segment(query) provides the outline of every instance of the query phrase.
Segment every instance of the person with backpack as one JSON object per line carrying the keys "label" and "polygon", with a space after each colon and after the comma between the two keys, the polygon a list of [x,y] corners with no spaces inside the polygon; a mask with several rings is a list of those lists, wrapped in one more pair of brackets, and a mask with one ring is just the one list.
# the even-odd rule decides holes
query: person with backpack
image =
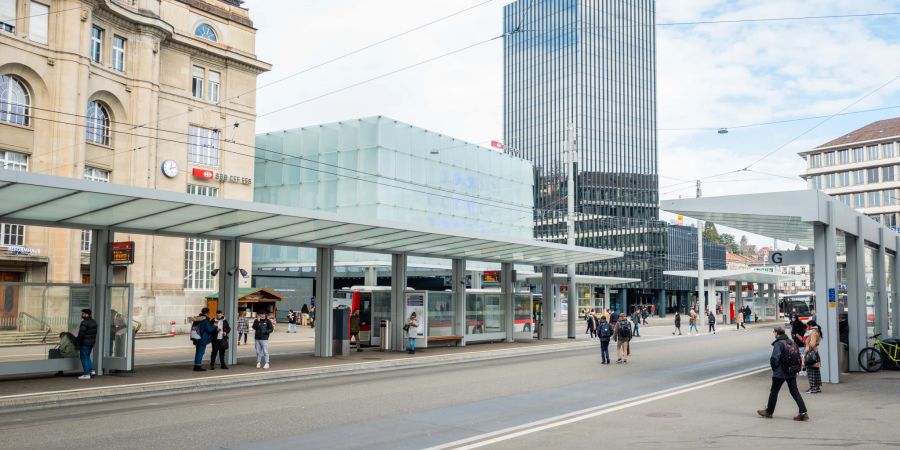
{"label": "person with backpack", "polygon": [[676,311],[674,320],[675,330],[671,333],[675,336],[677,330],[677,335],[682,335],[681,328],[681,318],[680,313]]}
{"label": "person with backpack", "polygon": [[797,346],[786,334],[784,327],[776,326],[773,331],[776,340],[772,343],[773,350],[770,359],[770,365],[773,370],[771,387],[767,407],[756,412],[764,418],[772,418],[776,405],[779,392],[782,386],[786,383],[790,393],[799,408],[799,414],[793,418],[797,421],[805,421],[809,419],[807,409],[798,389],[796,377],[802,366],[801,355]]}
{"label": "person with backpack", "polygon": [[693,336],[695,331],[699,335],[698,322],[699,316],[692,307],[689,314],[689,334]]}
{"label": "person with backpack", "polygon": [[716,317],[714,313],[710,310],[708,312],[708,318],[707,316],[708,321],[709,333],[716,334],[716,330],[715,326],[716,322]]}
{"label": "person with backpack", "polygon": [[79,354],[83,370],[83,375],[79,376],[78,379],[91,379],[91,376],[95,374],[91,361],[92,351],[95,344],[98,332],[98,323],[91,317],[92,313],[90,309],[82,309],[81,312],[82,321],[79,328],[75,343],[79,348]]}
{"label": "person with backpack", "polygon": [[264,369],[270,369],[270,358],[268,340],[270,335],[274,330],[274,326],[271,321],[267,318],[268,310],[262,309],[258,314],[251,327],[255,332],[255,344],[257,363],[256,368],[260,368],[263,356],[265,360]]}
{"label": "person with backpack", "polygon": [[806,336],[806,350],[803,356],[803,361],[805,369],[807,373],[809,388],[805,393],[814,394],[821,393],[821,374],[820,369],[821,365],[819,351],[819,347],[822,337],[821,330],[816,321],[811,319],[807,324],[808,330]]}
{"label": "person with backpack", "polygon": [[632,333],[632,324],[628,317],[623,313],[620,315],[613,331],[613,338],[617,343],[617,364],[627,363],[629,351],[629,343],[633,336]]}
{"label": "person with backpack", "polygon": [[611,326],[603,315],[601,315],[598,324],[597,333],[601,346],[601,357],[602,361],[601,364],[610,364],[609,347],[609,342],[613,335],[613,326]]}
{"label": "person with backpack", "polygon": [[210,344],[212,338],[217,329],[208,316],[209,312],[209,308],[203,307],[199,316],[193,318],[193,322],[190,335],[191,340],[195,346],[194,371],[206,371],[202,366],[202,361],[206,350],[206,346]]}
{"label": "person with backpack", "polygon": [[228,348],[228,335],[231,330],[229,322],[225,319],[222,310],[216,310],[216,317],[213,321],[215,328],[212,340],[212,350],[210,362],[210,370],[214,370],[217,356],[219,357],[221,369],[228,369],[225,359],[225,354]]}

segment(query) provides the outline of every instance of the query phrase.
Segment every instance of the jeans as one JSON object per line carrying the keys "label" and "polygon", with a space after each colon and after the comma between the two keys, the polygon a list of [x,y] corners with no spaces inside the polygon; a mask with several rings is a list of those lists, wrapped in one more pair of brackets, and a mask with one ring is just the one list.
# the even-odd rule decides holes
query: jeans
{"label": "jeans", "polygon": [[222,348],[223,343],[226,341],[227,337],[225,339],[212,341],[212,350],[210,362],[210,366],[214,367],[218,355],[221,367],[226,367],[225,358],[225,354],[226,350]]}
{"label": "jeans", "polygon": [[265,356],[265,364],[269,364],[269,344],[268,340],[255,340],[255,345],[257,361],[258,365],[262,361],[262,357]]}
{"label": "jeans", "polygon": [[801,396],[797,386],[797,381],[796,377],[789,378],[785,379],[772,377],[772,382],[771,389],[768,401],[767,410],[770,414],[774,413],[775,408],[779,392],[783,384],[786,382],[791,395],[797,404],[799,409],[799,413],[803,414],[807,412],[805,404]]}
{"label": "jeans", "polygon": [[714,333],[716,332],[715,325],[714,323],[709,323],[708,328],[709,328],[708,332],[710,333]]}
{"label": "jeans", "polygon": [[296,332],[296,324],[294,323],[289,323],[288,326],[288,333],[295,332]]}
{"label": "jeans", "polygon": [[239,331],[238,342],[239,343],[241,339],[242,336],[244,341],[245,346],[247,343],[248,333],[240,332]]}
{"label": "jeans", "polygon": [[609,340],[601,340],[601,354],[602,362],[608,362],[610,361],[609,350]]}
{"label": "jeans", "polygon": [[634,322],[634,336],[640,336],[639,333],[639,321],[635,321],[637,322]]}
{"label": "jeans", "polygon": [[202,345],[198,344],[197,343],[195,352],[194,365],[197,366],[201,366],[206,349],[206,345]]}
{"label": "jeans", "polygon": [[79,348],[80,355],[80,359],[83,369],[83,375],[90,375],[93,369],[91,358],[92,353],[93,345],[89,346],[83,346]]}
{"label": "jeans", "polygon": [[699,330],[696,324],[695,323],[691,323],[689,327],[689,333],[696,331],[699,335]]}
{"label": "jeans", "polygon": [[411,337],[409,339],[409,351],[411,352],[415,352],[415,339],[417,338]]}

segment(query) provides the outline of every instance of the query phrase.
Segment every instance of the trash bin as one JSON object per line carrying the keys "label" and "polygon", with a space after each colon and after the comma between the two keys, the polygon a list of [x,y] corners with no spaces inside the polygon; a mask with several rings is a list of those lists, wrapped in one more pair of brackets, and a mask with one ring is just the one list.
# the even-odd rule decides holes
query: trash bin
{"label": "trash bin", "polygon": [[380,320],[379,324],[379,329],[381,338],[381,342],[380,351],[391,351],[391,343],[390,320]]}
{"label": "trash bin", "polygon": [[840,343],[839,350],[839,369],[841,373],[849,373],[849,345],[842,343]]}
{"label": "trash bin", "polygon": [[332,347],[334,355],[349,355],[349,309],[342,306],[333,310],[333,347]]}

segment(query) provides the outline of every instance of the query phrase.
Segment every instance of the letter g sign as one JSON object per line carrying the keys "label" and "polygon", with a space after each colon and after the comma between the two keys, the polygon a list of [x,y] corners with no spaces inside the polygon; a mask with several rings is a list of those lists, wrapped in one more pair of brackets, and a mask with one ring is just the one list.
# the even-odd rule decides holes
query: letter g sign
{"label": "letter g sign", "polygon": [[781,264],[783,261],[783,254],[780,252],[775,252],[773,253],[772,253],[770,258],[772,263],[777,264]]}

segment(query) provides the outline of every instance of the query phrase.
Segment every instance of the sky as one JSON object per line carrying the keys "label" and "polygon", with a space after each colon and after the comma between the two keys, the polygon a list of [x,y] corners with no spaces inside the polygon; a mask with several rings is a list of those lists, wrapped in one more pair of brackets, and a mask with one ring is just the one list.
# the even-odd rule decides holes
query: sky
{"label": "sky", "polygon": [[[686,22],[900,12],[899,0],[656,0],[660,199],[695,196],[695,179],[701,178],[703,196],[805,189],[807,184],[798,177],[806,166],[798,154],[876,120],[900,116],[900,22],[900,15],[874,17],[685,25],[665,25]],[[339,56],[473,5],[477,7],[399,38],[265,87],[259,91],[257,133],[376,115],[382,115],[483,145],[502,138],[502,39],[489,40],[502,34],[502,8],[510,0],[249,0],[245,3],[257,28],[257,56],[275,66],[258,80],[261,87]],[[475,44],[471,48],[371,82],[365,80]],[[759,126],[747,125],[786,120],[792,122]],[[730,129],[726,135],[715,132],[722,127]],[[751,235],[751,242],[769,243]],[[280,112],[266,113],[297,104]]]}

